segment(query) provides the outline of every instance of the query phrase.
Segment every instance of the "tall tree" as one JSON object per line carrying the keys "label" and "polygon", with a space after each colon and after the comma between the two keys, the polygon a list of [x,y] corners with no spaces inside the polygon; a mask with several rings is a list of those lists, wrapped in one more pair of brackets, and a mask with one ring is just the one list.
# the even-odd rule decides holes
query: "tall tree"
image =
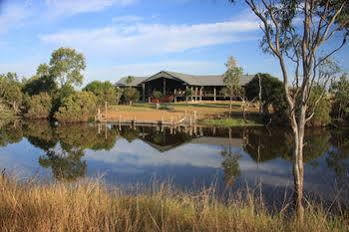
{"label": "tall tree", "polygon": [[229,96],[230,102],[230,112],[232,108],[232,99],[239,96],[241,92],[240,79],[243,73],[243,69],[242,68],[237,66],[237,63],[234,57],[229,57],[227,62],[226,64],[227,70],[224,74],[223,77],[223,81],[226,87],[223,92],[225,96]]}
{"label": "tall tree", "polygon": [[[309,101],[312,88],[320,83],[325,87],[331,77],[328,72],[322,72],[321,68],[330,57],[345,46],[349,34],[348,29],[348,14],[349,1],[343,0],[244,0],[252,11],[259,19],[261,23],[260,27],[263,33],[261,44],[262,49],[277,58],[282,72],[284,89],[288,107],[288,116],[291,126],[294,140],[293,157],[293,168],[295,192],[295,202],[298,218],[302,224],[304,217],[303,194],[304,171],[303,155],[305,123],[313,118],[314,112],[309,113],[309,109],[315,110],[318,101],[315,101],[315,107],[309,107]],[[289,90],[291,76],[289,70],[294,71],[293,86],[294,91]],[[331,47],[325,45],[332,39],[333,43]],[[322,95],[321,93],[318,99],[321,99]],[[338,37],[333,41],[334,36]],[[319,51],[321,48],[321,55]]]}
{"label": "tall tree", "polygon": [[59,84],[61,88],[65,86],[70,85],[81,86],[83,82],[83,78],[82,71],[86,69],[85,59],[82,53],[78,53],[75,49],[69,48],[63,48],[63,47],[54,51],[51,56],[49,73],[52,75]]}

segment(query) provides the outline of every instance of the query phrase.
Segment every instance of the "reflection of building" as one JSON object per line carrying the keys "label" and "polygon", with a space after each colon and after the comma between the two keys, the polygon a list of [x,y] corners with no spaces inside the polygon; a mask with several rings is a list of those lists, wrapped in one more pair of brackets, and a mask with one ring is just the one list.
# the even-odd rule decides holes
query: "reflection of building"
{"label": "reflection of building", "polygon": [[[127,85],[126,82],[127,77],[123,78],[115,84],[120,87],[132,86],[136,88],[140,91],[143,101],[149,100],[152,94],[155,90],[163,93],[163,95],[168,97],[173,96],[173,99],[184,100],[185,98],[185,93],[186,89],[191,89],[193,93],[190,100],[209,100],[224,99],[224,96],[220,93],[223,87],[224,89],[223,76],[221,75],[204,75],[200,76],[196,75],[191,75],[174,72],[162,71],[158,73],[149,77],[134,77],[133,82]],[[244,75],[240,81],[240,85],[243,86],[250,82],[254,76],[248,75]]]}
{"label": "reflection of building", "polygon": [[[125,126],[123,126],[120,132],[122,137],[126,138],[128,141],[132,141],[134,139],[139,139],[160,152],[166,152],[183,145],[188,143],[193,144],[201,144],[221,146],[242,147],[243,145],[243,139],[238,137],[224,137],[224,135],[228,135],[227,129],[221,128],[202,128],[198,129],[197,133],[186,133],[184,128],[178,128],[176,129],[168,127],[164,127],[163,129],[156,129],[156,127],[138,127],[135,129]],[[132,139],[128,138],[129,134],[133,134]]]}

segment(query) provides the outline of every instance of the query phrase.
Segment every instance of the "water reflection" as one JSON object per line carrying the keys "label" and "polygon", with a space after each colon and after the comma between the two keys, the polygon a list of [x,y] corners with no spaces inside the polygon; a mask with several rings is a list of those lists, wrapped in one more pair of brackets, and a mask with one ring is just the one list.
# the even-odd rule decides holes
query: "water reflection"
{"label": "water reflection", "polygon": [[[3,125],[0,130],[0,168],[28,170],[25,174],[29,175],[38,171],[44,175],[60,180],[72,181],[85,176],[95,176],[102,173],[108,183],[126,184],[133,184],[137,182],[146,183],[152,180],[154,176],[161,181],[171,179],[175,185],[185,188],[212,184],[216,180],[227,188],[237,189],[246,183],[253,186],[261,181],[267,192],[274,192],[279,189],[292,187],[291,167],[292,157],[292,140],[289,133],[283,129],[245,128],[235,129],[204,128],[200,127],[190,128],[139,127],[115,125],[87,124],[74,124],[66,126],[58,126],[52,125],[45,121],[19,122]],[[305,139],[306,143],[304,150],[305,172],[305,190],[310,193],[323,193],[326,197],[336,194],[335,188],[339,188],[343,196],[348,195],[349,191],[349,131],[313,130],[307,132]]]}

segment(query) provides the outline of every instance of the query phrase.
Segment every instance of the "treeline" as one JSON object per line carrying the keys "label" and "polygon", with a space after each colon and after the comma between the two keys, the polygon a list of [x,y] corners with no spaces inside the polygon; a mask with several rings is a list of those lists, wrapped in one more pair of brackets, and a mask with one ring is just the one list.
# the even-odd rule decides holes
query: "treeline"
{"label": "treeline", "polygon": [[86,62],[83,54],[79,53],[74,49],[68,48],[60,48],[52,52],[51,58],[48,64],[40,64],[34,76],[28,79],[24,78],[20,79],[16,73],[0,74],[0,119],[10,118],[16,115],[32,119],[47,119],[68,122],[77,122],[94,120],[98,107],[102,107],[107,102],[110,104],[118,104],[123,95],[127,96],[122,98],[126,101],[134,100],[136,96],[127,92],[132,92],[130,88],[124,91],[114,86],[108,81],[104,82],[94,81],[90,83],[80,91],[75,90],[81,86],[84,80],[83,73],[86,67]]}
{"label": "treeline", "polygon": [[[320,85],[316,85],[311,88],[307,117],[313,115],[311,119],[308,121],[307,126],[312,127],[316,127],[332,125],[335,126],[349,124],[349,78],[347,74],[343,74],[337,81],[333,81],[331,85],[327,88]],[[284,125],[288,123],[288,107],[286,102],[283,84],[279,79],[266,73],[258,73],[245,87],[244,94],[249,101],[259,101],[261,107],[260,111],[263,116],[266,123],[278,124]],[[290,87],[290,93],[296,93],[297,89]],[[300,98],[298,105],[302,104]]]}

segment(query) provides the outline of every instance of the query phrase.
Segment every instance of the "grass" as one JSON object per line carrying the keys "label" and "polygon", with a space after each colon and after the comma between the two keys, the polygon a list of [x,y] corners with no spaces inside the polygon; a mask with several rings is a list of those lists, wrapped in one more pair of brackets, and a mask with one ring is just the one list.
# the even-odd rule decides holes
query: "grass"
{"label": "grass", "polygon": [[128,232],[153,231],[195,231],[199,232],[212,231],[299,231],[305,232],[348,231],[349,220],[341,216],[332,217],[326,214],[323,208],[310,206],[306,207],[305,221],[302,226],[298,225],[296,220],[283,213],[268,213],[262,202],[258,201],[249,195],[245,198],[239,197],[232,198],[224,204],[217,200],[213,191],[206,190],[201,193],[193,194],[176,191],[161,184],[156,191],[128,195],[116,190],[107,189],[103,184],[92,181],[81,181],[77,183],[69,183],[37,184],[32,181],[22,182],[3,176],[0,180],[0,231],[109,231],[124,231]]}
{"label": "grass", "polygon": [[223,118],[221,119],[205,119],[201,121],[200,120],[200,124],[208,126],[224,127],[228,127],[247,126],[262,126],[264,125],[255,120],[250,119],[246,120],[246,121],[241,118]]}

